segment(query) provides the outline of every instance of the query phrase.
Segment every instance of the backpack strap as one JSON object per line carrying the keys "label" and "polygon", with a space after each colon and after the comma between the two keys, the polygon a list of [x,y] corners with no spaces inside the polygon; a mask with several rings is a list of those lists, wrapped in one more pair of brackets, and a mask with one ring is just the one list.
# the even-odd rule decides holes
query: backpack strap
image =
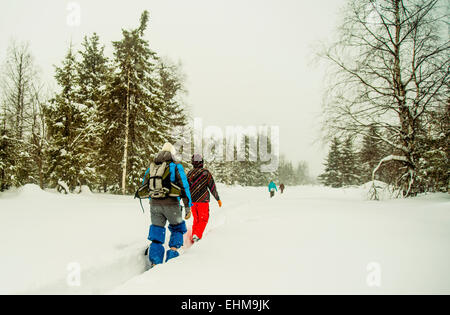
{"label": "backpack strap", "polygon": [[145,173],[144,176],[142,183],[142,185],[145,184],[146,178],[150,171],[150,168],[148,168]]}
{"label": "backpack strap", "polygon": [[176,168],[176,164],[173,162],[171,162],[169,166],[170,168],[170,180],[171,182],[175,182],[176,178],[175,176],[177,175],[175,174]]}

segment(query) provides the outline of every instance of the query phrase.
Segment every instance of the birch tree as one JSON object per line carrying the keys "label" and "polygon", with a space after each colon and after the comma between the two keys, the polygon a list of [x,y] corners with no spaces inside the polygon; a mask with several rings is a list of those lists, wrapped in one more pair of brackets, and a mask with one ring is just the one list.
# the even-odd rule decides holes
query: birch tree
{"label": "birch tree", "polygon": [[[331,64],[329,87],[325,100],[325,126],[330,136],[362,135],[374,137],[386,147],[390,153],[382,158],[373,172],[373,178],[381,165],[393,161],[400,162],[402,166],[400,175],[392,184],[399,189],[404,196],[414,195],[422,190],[418,173],[418,162],[421,157],[417,139],[418,132],[427,127],[429,120],[425,119],[428,113],[444,106],[448,95],[448,86],[450,45],[446,26],[444,22],[448,19],[448,12],[443,9],[444,1],[435,0],[349,0],[339,32],[339,38],[327,48],[323,55]],[[370,132],[370,127],[376,127],[377,134]]]}

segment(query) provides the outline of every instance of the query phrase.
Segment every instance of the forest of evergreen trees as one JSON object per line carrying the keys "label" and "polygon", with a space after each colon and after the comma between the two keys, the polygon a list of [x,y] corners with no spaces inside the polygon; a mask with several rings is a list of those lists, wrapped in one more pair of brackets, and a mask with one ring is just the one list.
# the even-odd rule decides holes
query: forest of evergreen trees
{"label": "forest of evergreen trees", "polygon": [[[46,92],[45,85],[40,82],[31,52],[27,44],[12,42],[8,50],[1,77],[0,150],[0,191],[30,183],[38,184],[42,188],[55,188],[64,192],[78,192],[84,184],[94,191],[127,194],[134,192],[152,158],[166,141],[175,143],[176,139],[172,131],[189,124],[189,114],[184,104],[183,97],[185,90],[180,66],[158,56],[144,37],[149,21],[149,15],[146,10],[141,16],[139,25],[134,29],[122,31],[122,39],[112,42],[113,56],[105,56],[105,47],[96,33],[85,37],[79,51],[70,45],[63,61],[55,67],[55,79],[58,86],[58,92]],[[219,183],[248,185],[266,185],[269,181],[278,179],[278,170],[266,173],[260,171],[261,161],[207,162]],[[292,165],[283,160],[280,167],[280,179],[288,184],[307,182],[307,167],[304,163],[291,175]]]}
{"label": "forest of evergreen trees", "polygon": [[[348,137],[342,140],[334,136],[331,142],[328,155],[325,162],[325,172],[319,176],[319,180],[325,185],[337,188],[339,187],[360,185],[372,181],[373,179],[394,185],[403,174],[405,166],[401,161],[391,160],[382,163],[383,159],[391,154],[390,148],[384,145],[382,141],[378,140],[377,132],[379,132],[376,127],[372,126],[367,135],[363,136],[359,144],[355,146],[353,137]],[[420,160],[418,172],[420,192],[449,192],[449,163],[448,159],[449,151],[448,143],[449,139],[448,121],[450,116],[442,117],[436,121],[435,130],[430,129],[428,134],[422,132],[420,140],[421,150],[423,155]],[[450,105],[448,109],[448,116],[450,113]]]}
{"label": "forest of evergreen trees", "polygon": [[278,167],[274,172],[261,172],[260,167],[262,163],[259,161],[254,162],[250,161],[216,162],[206,163],[206,165],[213,173],[217,181],[229,185],[237,184],[245,186],[266,186],[272,180],[278,185],[282,183],[289,186],[313,184],[315,183],[315,179],[310,176],[309,171],[308,164],[304,161],[299,162],[297,167],[293,167],[292,162],[287,160],[282,156],[281,156]]}
{"label": "forest of evergreen trees", "polygon": [[55,69],[55,78],[60,90],[47,98],[36,74],[36,67],[27,45],[14,43],[8,48],[7,58],[2,79],[2,102],[0,156],[0,190],[33,182],[43,187],[64,189],[74,191],[85,185],[96,191],[131,193],[149,162],[149,157],[166,141],[171,141],[170,128],[186,124],[187,118],[179,98],[182,88],[182,82],[176,65],[163,61],[150,47],[144,36],[149,20],[148,12],[143,12],[138,28],[122,31],[122,39],[113,42],[114,53],[112,57],[105,56],[104,47],[96,34],[84,38],[81,50],[76,51],[71,44],[63,61]]}

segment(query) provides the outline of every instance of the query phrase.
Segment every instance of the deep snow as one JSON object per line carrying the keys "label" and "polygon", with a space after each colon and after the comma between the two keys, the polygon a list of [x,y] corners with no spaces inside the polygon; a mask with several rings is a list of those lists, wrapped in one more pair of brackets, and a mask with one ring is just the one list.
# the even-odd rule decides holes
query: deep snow
{"label": "deep snow", "polygon": [[[98,293],[123,294],[260,294],[358,293],[362,294],[395,293],[450,293],[450,196],[446,194],[432,194],[404,200],[367,201],[363,188],[336,189],[314,186],[288,187],[283,195],[278,194],[271,200],[266,188],[218,187],[224,206],[220,209],[215,202],[211,202],[211,218],[204,239],[185,251],[180,257],[145,272],[146,261],[143,252],[148,243],[146,239],[150,221],[147,203],[145,216],[141,210],[138,202],[131,197],[84,193],[77,195],[63,195],[52,192],[44,192],[32,184],[18,189],[0,194],[0,293]],[[70,272],[67,268],[74,261],[81,267],[81,286],[69,286],[66,280]],[[379,267],[380,286],[369,286],[366,279],[372,275],[371,262]]]}

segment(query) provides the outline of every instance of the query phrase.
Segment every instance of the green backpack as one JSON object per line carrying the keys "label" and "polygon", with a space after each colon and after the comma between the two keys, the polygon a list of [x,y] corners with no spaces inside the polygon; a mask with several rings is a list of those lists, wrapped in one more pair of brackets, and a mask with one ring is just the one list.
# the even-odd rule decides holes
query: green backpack
{"label": "green backpack", "polygon": [[160,164],[156,164],[152,162],[149,169],[146,173],[143,183],[138,189],[135,194],[135,198],[144,199],[152,198],[153,199],[163,199],[169,197],[179,197],[181,194],[181,188],[170,180],[170,164],[164,162]]}

